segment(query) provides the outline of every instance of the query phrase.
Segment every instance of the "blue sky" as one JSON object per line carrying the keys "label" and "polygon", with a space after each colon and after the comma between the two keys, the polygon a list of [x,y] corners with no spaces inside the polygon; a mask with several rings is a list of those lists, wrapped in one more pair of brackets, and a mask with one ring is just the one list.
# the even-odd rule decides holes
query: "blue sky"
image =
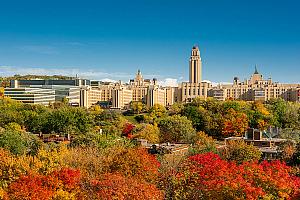
{"label": "blue sky", "polygon": [[108,79],[128,81],[139,68],[147,78],[156,77],[161,80],[175,80],[180,81],[188,79],[188,61],[193,44],[199,45],[203,62],[203,79],[218,82],[227,82],[232,80],[234,76],[238,76],[242,79],[249,77],[254,70],[254,64],[258,66],[259,71],[267,78],[272,77],[274,81],[287,82],[300,82],[300,14],[298,1],[256,0],[140,0],[91,1],[45,0],[17,0],[0,0],[0,75],[23,74],[33,73],[38,74],[60,74],[73,75],[77,73],[83,77],[93,79]]}

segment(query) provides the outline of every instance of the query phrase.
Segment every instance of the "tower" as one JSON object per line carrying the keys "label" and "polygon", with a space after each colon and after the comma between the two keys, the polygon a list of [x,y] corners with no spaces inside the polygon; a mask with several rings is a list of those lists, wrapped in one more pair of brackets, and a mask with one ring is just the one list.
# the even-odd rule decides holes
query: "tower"
{"label": "tower", "polygon": [[138,84],[136,85],[142,85],[143,79],[140,69],[138,69],[138,73],[137,71],[135,82]]}
{"label": "tower", "polygon": [[201,60],[200,53],[198,46],[193,46],[191,53],[191,56],[189,62],[189,82],[192,83],[200,83],[202,78],[201,79],[202,73],[202,64]]}

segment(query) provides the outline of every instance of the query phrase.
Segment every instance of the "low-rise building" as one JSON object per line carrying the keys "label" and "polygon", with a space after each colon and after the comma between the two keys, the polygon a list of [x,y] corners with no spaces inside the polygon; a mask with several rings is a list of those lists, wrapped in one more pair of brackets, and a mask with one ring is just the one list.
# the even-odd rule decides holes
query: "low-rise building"
{"label": "low-rise building", "polygon": [[10,97],[12,99],[23,102],[23,103],[38,104],[46,105],[46,106],[54,102],[55,102],[55,90],[51,89],[35,88],[5,88],[4,92],[4,96],[6,97]]}

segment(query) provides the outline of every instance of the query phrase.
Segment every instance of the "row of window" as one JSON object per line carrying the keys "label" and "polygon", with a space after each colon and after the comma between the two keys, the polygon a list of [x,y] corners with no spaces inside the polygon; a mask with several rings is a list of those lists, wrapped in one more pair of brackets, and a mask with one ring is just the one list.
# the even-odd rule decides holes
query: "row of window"
{"label": "row of window", "polygon": [[[188,95],[191,95],[191,89],[188,89]],[[196,89],[193,89],[193,95],[196,95]],[[205,91],[206,90],[202,89],[202,95],[205,95]],[[184,90],[184,95],[187,95],[187,89]],[[200,89],[197,90],[197,95],[200,95]]]}

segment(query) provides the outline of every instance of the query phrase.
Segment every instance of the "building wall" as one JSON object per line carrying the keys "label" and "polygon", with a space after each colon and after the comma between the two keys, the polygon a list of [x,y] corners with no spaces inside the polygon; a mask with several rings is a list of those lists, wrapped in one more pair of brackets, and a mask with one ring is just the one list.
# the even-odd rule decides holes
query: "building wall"
{"label": "building wall", "polygon": [[147,98],[147,106],[150,107],[156,104],[160,104],[161,105],[166,106],[166,90],[167,89],[161,88],[158,86],[150,86],[148,91]]}
{"label": "building wall", "polygon": [[133,101],[132,96],[133,98],[133,91],[125,88],[118,88],[120,89],[116,89],[112,90],[112,108],[122,109],[127,108],[128,108],[131,101]]}
{"label": "building wall", "polygon": [[235,78],[233,84],[219,85],[211,89],[210,96],[211,96],[218,100],[235,99],[239,100],[252,101],[267,101],[272,99],[281,98],[288,101],[297,101],[298,97],[297,88],[299,88],[300,84],[287,84],[275,83],[270,79],[264,80],[262,75],[255,70],[255,72],[250,79],[243,82],[239,82],[238,78]]}
{"label": "building wall", "polygon": [[186,103],[187,102],[191,102],[194,98],[199,97],[205,99],[208,97],[208,91],[211,87],[211,84],[206,82],[199,83],[195,83],[183,82],[180,87],[181,91],[181,101]]}
{"label": "building wall", "polygon": [[46,106],[55,101],[55,91],[51,89],[30,88],[5,88],[4,92],[4,96],[15,100],[20,101],[24,103],[35,104],[39,104],[46,105]]}

